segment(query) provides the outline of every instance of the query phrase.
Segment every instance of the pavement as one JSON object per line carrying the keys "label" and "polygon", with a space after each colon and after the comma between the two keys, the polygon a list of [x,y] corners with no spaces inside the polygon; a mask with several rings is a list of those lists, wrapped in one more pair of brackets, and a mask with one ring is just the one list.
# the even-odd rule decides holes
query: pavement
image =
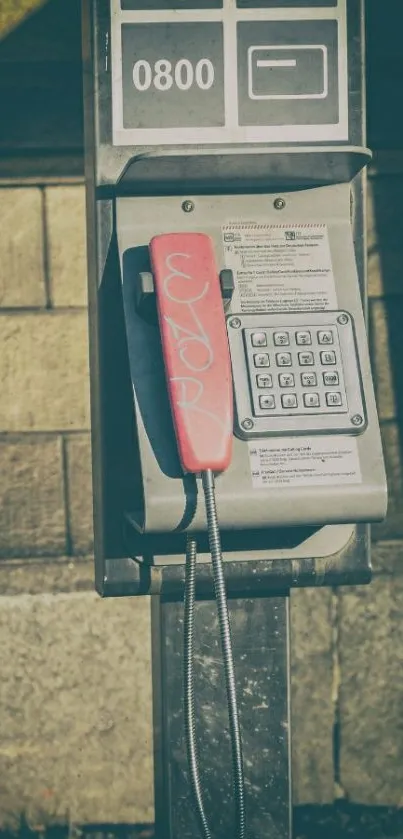
{"label": "pavement", "polygon": [[[385,807],[365,807],[347,802],[341,802],[333,806],[306,806],[296,808],[294,815],[294,830],[293,839],[403,839],[403,809],[393,809]],[[157,839],[152,825],[65,825],[31,826],[21,819],[20,824],[9,830],[0,830],[0,839]]]}
{"label": "pavement", "polygon": [[403,810],[384,807],[367,807],[345,802],[341,802],[334,806],[308,806],[296,808],[294,816],[294,839],[393,839],[403,839]]}

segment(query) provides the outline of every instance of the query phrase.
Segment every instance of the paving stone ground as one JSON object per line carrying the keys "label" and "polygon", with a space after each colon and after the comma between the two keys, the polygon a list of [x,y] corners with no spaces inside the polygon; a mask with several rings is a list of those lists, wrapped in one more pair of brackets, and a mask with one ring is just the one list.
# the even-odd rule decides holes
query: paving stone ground
{"label": "paving stone ground", "polygon": [[[403,810],[380,807],[363,807],[345,802],[341,802],[334,806],[306,806],[296,808],[294,815],[294,828],[293,839],[356,839],[403,839]],[[63,826],[34,830],[23,822],[13,831],[0,831],[0,839],[158,839],[152,825],[105,825]]]}

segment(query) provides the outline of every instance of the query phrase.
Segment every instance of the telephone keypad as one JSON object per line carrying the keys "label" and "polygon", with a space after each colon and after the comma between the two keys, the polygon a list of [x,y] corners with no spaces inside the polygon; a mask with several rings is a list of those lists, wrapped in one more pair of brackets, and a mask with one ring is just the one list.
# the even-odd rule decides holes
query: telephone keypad
{"label": "telephone keypad", "polygon": [[[272,372],[252,374],[252,369],[248,370],[251,384],[252,412],[256,417],[270,416],[307,415],[347,412],[348,406],[343,374],[340,345],[337,328],[304,327],[291,329],[279,327],[275,328],[263,327],[256,314],[257,328],[244,330],[244,343],[247,357],[253,368],[270,367]],[[256,353],[252,350],[258,345],[265,348],[265,352]],[[269,396],[258,392],[268,388],[272,391]],[[279,345],[284,346],[284,351],[278,351]],[[332,345],[324,350],[324,345]]]}
{"label": "telephone keypad", "polygon": [[[341,310],[320,312],[250,313],[231,314],[226,318],[232,363],[235,403],[236,434],[245,439],[268,435],[308,435],[312,433],[334,433],[361,434],[366,426],[366,414],[354,320],[350,313]],[[247,418],[253,417],[252,429],[245,428]],[[256,336],[259,336],[261,351],[255,348]],[[362,424],[356,425],[355,416],[363,417]]]}
{"label": "telephone keypad", "polygon": [[269,367],[270,365],[270,359],[268,354],[266,353],[260,353],[254,355],[254,363],[256,367]]}
{"label": "telephone keypad", "polygon": [[273,386],[273,382],[272,377],[270,374],[258,374],[256,378],[256,382],[259,389],[270,388]]}

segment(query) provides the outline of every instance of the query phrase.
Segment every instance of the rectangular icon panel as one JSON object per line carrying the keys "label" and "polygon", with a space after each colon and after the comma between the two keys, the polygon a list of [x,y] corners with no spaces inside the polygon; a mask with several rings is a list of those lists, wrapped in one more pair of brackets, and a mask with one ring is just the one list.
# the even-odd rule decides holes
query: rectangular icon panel
{"label": "rectangular icon panel", "polygon": [[303,21],[260,21],[243,21],[238,24],[237,42],[238,46],[238,112],[240,125],[304,125],[337,124],[339,117],[338,38],[338,28],[336,20]]}
{"label": "rectangular icon panel", "polygon": [[246,9],[265,8],[271,9],[274,8],[286,9],[291,8],[295,9],[304,8],[318,8],[337,7],[338,0],[236,0],[238,8]]}
{"label": "rectangular icon panel", "polygon": [[328,95],[328,51],[325,45],[270,45],[266,46],[251,46],[248,50],[248,95],[251,100],[268,99],[325,99]]}
{"label": "rectangular icon panel", "polygon": [[153,10],[164,11],[174,10],[181,11],[189,9],[218,9],[223,7],[223,0],[121,0],[121,8],[125,11],[135,11],[142,10],[149,11]]}
{"label": "rectangular icon panel", "polygon": [[199,22],[197,26],[189,22],[170,23],[123,23],[122,30],[123,125],[125,129],[154,129],[225,126],[224,91],[223,22]]}

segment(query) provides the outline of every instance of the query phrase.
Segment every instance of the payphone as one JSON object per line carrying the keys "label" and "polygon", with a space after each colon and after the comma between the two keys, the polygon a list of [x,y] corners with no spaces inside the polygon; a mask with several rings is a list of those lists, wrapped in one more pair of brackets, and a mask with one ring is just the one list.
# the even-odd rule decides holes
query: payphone
{"label": "payphone", "polygon": [[[102,596],[152,595],[156,819],[158,839],[198,836],[289,837],[290,825],[288,611],[287,596],[291,587],[364,583],[370,581],[369,522],[382,519],[386,510],[386,482],[365,327],[364,169],[371,156],[365,147],[363,4],[339,0],[84,0],[83,31],[96,586]],[[231,746],[236,816],[234,823],[228,755]]]}

